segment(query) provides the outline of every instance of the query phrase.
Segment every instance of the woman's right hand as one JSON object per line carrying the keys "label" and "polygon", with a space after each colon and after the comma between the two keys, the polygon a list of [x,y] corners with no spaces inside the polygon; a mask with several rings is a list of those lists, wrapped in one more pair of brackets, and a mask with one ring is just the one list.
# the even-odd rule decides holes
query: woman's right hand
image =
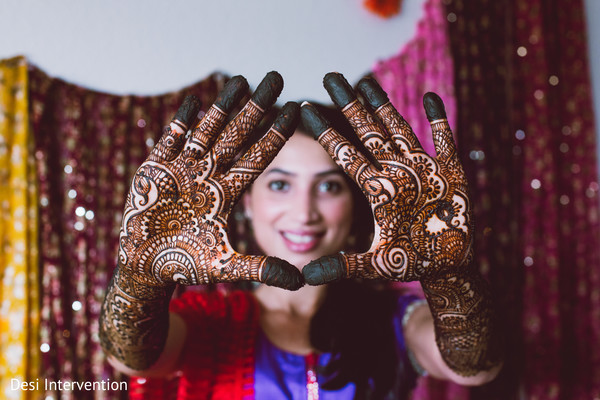
{"label": "woman's right hand", "polygon": [[234,251],[227,237],[227,219],[231,210],[243,192],[271,161],[295,129],[298,121],[299,109],[295,102],[286,104],[268,132],[239,159],[234,160],[242,148],[249,134],[262,118],[266,109],[274,103],[283,87],[283,80],[277,72],[271,72],[266,76],[242,110],[226,126],[227,115],[247,90],[247,82],[241,75],[232,78],[188,138],[186,132],[195,119],[200,108],[199,101],[193,97],[187,98],[147,159],[136,172],[126,202],[120,235],[119,258],[120,269],[142,286],[170,286],[175,283],[190,285],[247,280],[259,281],[274,286],[295,290],[303,285],[302,275],[295,267],[283,260],[272,257],[242,255]]}

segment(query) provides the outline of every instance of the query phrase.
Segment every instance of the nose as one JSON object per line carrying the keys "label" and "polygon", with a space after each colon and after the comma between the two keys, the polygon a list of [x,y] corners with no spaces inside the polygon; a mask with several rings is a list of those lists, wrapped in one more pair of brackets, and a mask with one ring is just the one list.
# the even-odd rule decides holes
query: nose
{"label": "nose", "polygon": [[318,200],[312,190],[308,188],[296,192],[295,195],[291,211],[295,219],[299,222],[306,224],[314,223],[319,221],[321,217],[321,214],[319,210]]}

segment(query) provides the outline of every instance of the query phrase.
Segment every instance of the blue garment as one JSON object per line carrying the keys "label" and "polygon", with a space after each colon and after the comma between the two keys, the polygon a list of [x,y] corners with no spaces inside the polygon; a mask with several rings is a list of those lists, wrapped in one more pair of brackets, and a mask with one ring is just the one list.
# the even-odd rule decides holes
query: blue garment
{"label": "blue garment", "polygon": [[[255,398],[259,400],[266,399],[274,399],[305,400],[307,396],[306,356],[304,356],[284,351],[273,345],[263,332],[259,329],[256,345],[255,387]],[[396,337],[397,349],[400,360],[407,368],[413,372],[408,356],[402,328],[402,319],[408,306],[419,298],[412,295],[398,296],[397,311],[394,315],[393,324]],[[331,391],[319,390],[319,400],[349,400],[354,399],[355,385],[351,383],[337,391]],[[323,366],[328,363],[332,355],[328,353],[321,353],[318,359],[318,365]],[[320,384],[325,380],[320,374],[317,380]]]}

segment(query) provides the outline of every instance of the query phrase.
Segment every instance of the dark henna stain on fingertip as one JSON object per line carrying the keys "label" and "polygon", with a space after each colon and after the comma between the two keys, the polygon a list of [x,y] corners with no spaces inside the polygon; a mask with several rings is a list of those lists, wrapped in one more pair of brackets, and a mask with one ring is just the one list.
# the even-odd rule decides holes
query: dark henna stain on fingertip
{"label": "dark henna stain on fingertip", "polygon": [[370,77],[367,77],[360,80],[357,86],[359,92],[363,95],[365,99],[373,109],[376,109],[390,101],[386,93],[375,79]]}
{"label": "dark henna stain on fingertip", "polygon": [[304,278],[298,269],[284,260],[274,257],[268,257],[262,267],[261,280],[265,284],[282,288],[289,290],[297,290],[304,286]]}
{"label": "dark henna stain on fingertip", "polygon": [[214,105],[225,112],[229,112],[240,100],[248,91],[249,86],[245,78],[240,75],[238,75],[231,78],[225,85],[215,100]]}
{"label": "dark henna stain on fingertip", "polygon": [[270,71],[265,77],[258,86],[252,96],[252,100],[261,108],[265,109],[271,106],[279,96],[283,88],[283,79],[279,73],[275,71]]}
{"label": "dark henna stain on fingertip", "polygon": [[333,256],[326,256],[312,261],[305,266],[302,271],[306,283],[310,285],[319,285],[339,280],[346,277],[346,269],[340,255]]}
{"label": "dark henna stain on fingertip", "polygon": [[356,99],[356,96],[353,89],[341,73],[331,72],[326,74],[323,80],[323,84],[325,88],[334,102],[338,107],[342,108]]}
{"label": "dark henna stain on fingertip", "polygon": [[423,103],[426,113],[427,117],[430,122],[436,120],[445,119],[447,118],[444,104],[441,98],[436,94],[432,92],[429,92],[424,95],[423,99]]}
{"label": "dark henna stain on fingertip", "polygon": [[329,123],[318,111],[314,106],[309,103],[304,103],[301,108],[301,116],[304,126],[308,130],[317,140],[323,132],[329,128]]}
{"label": "dark henna stain on fingertip", "polygon": [[173,119],[174,121],[178,121],[185,126],[186,130],[188,128],[197,116],[201,108],[201,102],[199,98],[193,95],[188,95],[178,109]]}
{"label": "dark henna stain on fingertip", "polygon": [[280,113],[276,119],[273,124],[273,128],[288,138],[293,134],[299,122],[300,114],[300,106],[296,102],[290,101],[285,104],[282,108]]}

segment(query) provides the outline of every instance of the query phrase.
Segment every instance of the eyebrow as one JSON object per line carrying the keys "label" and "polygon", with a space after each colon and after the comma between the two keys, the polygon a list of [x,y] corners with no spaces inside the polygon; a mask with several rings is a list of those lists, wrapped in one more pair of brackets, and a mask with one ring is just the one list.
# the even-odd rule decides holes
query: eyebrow
{"label": "eyebrow", "polygon": [[[333,169],[325,170],[314,175],[317,177],[321,177],[329,175],[340,175],[344,176],[345,175],[341,169],[337,168],[331,168]],[[275,168],[264,171],[265,175],[273,173],[280,173],[284,175],[291,176],[295,176],[296,174],[292,172],[279,168]]]}

